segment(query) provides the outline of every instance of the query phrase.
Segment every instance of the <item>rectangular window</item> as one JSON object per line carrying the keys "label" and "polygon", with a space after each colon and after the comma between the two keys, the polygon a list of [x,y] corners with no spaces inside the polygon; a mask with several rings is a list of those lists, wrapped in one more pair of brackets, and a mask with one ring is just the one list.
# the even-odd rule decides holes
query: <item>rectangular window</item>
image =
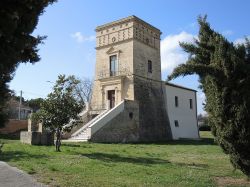
{"label": "rectangular window", "polygon": [[178,96],[175,96],[175,106],[178,107]]}
{"label": "rectangular window", "polygon": [[114,56],[110,56],[110,76],[116,76],[118,68],[117,59],[117,55],[112,55]]}
{"label": "rectangular window", "polygon": [[151,73],[152,73],[152,61],[150,60],[148,60],[148,72]]}
{"label": "rectangular window", "polygon": [[193,103],[192,99],[189,99],[190,109],[193,109]]}
{"label": "rectangular window", "polygon": [[174,121],[175,127],[179,127],[179,125],[178,120],[176,120]]}

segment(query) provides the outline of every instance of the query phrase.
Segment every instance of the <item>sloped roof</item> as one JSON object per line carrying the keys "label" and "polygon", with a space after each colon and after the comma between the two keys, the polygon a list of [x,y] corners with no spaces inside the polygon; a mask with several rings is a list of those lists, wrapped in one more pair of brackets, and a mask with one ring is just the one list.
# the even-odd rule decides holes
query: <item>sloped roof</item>
{"label": "sloped roof", "polygon": [[182,86],[168,82],[165,82],[165,85],[170,85],[168,86],[176,87],[182,89],[189,90],[190,91],[197,92],[197,90],[196,90]]}

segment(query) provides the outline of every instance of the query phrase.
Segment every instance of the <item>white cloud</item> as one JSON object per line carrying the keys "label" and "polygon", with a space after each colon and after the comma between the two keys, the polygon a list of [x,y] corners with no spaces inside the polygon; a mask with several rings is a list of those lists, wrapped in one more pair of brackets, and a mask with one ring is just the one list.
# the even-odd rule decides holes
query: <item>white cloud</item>
{"label": "white cloud", "polygon": [[77,42],[82,43],[86,41],[94,41],[95,40],[95,36],[94,35],[86,37],[87,36],[85,36],[80,32],[76,32],[73,34],[71,34],[71,37],[74,38]]}
{"label": "white cloud", "polygon": [[186,31],[191,31],[189,32],[193,31],[196,31],[198,28],[199,27],[197,22],[194,22],[190,23],[186,25],[183,27],[178,28],[179,33],[180,32],[185,30]]}
{"label": "white cloud", "polygon": [[[245,37],[243,38],[239,38],[234,41],[234,44],[238,45],[239,44],[244,44],[245,42]],[[250,36],[248,36],[247,37],[250,41]]]}
{"label": "white cloud", "polygon": [[190,28],[196,28],[198,26],[197,23],[198,22],[195,22],[191,23],[187,26]]}
{"label": "white cloud", "polygon": [[185,62],[187,60],[188,56],[188,54],[183,51],[179,45],[179,42],[193,42],[195,37],[195,36],[184,31],[181,32],[181,33],[174,35],[169,35],[164,38],[161,42],[161,56],[162,70],[167,72],[169,73],[178,65]]}
{"label": "white cloud", "polygon": [[233,35],[233,31],[231,30],[226,30],[222,32],[222,35],[228,36]]}
{"label": "white cloud", "polygon": [[198,95],[199,99],[203,101],[204,102],[206,97],[204,93],[202,92],[200,93],[198,93]]}

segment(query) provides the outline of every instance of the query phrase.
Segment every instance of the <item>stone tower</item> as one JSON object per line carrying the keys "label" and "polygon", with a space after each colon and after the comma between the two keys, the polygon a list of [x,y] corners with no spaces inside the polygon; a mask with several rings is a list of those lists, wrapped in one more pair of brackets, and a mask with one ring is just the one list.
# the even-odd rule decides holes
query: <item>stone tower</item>
{"label": "stone tower", "polygon": [[90,107],[93,115],[100,113],[104,108],[112,108],[122,101],[127,100],[138,102],[138,109],[139,113],[138,120],[138,141],[155,141],[171,139],[171,131],[168,120],[164,99],[164,84],[161,80],[160,38],[161,33],[160,30],[142,20],[135,16],[131,16],[126,18],[103,25],[96,28],[96,58],[95,79]]}

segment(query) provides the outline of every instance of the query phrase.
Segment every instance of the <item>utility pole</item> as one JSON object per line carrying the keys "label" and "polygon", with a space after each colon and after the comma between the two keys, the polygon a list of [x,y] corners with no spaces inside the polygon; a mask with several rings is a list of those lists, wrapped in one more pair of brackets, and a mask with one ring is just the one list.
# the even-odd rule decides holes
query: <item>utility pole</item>
{"label": "utility pole", "polygon": [[20,121],[21,119],[21,112],[22,98],[22,90],[20,91],[20,95],[19,108],[19,115],[18,116]]}

